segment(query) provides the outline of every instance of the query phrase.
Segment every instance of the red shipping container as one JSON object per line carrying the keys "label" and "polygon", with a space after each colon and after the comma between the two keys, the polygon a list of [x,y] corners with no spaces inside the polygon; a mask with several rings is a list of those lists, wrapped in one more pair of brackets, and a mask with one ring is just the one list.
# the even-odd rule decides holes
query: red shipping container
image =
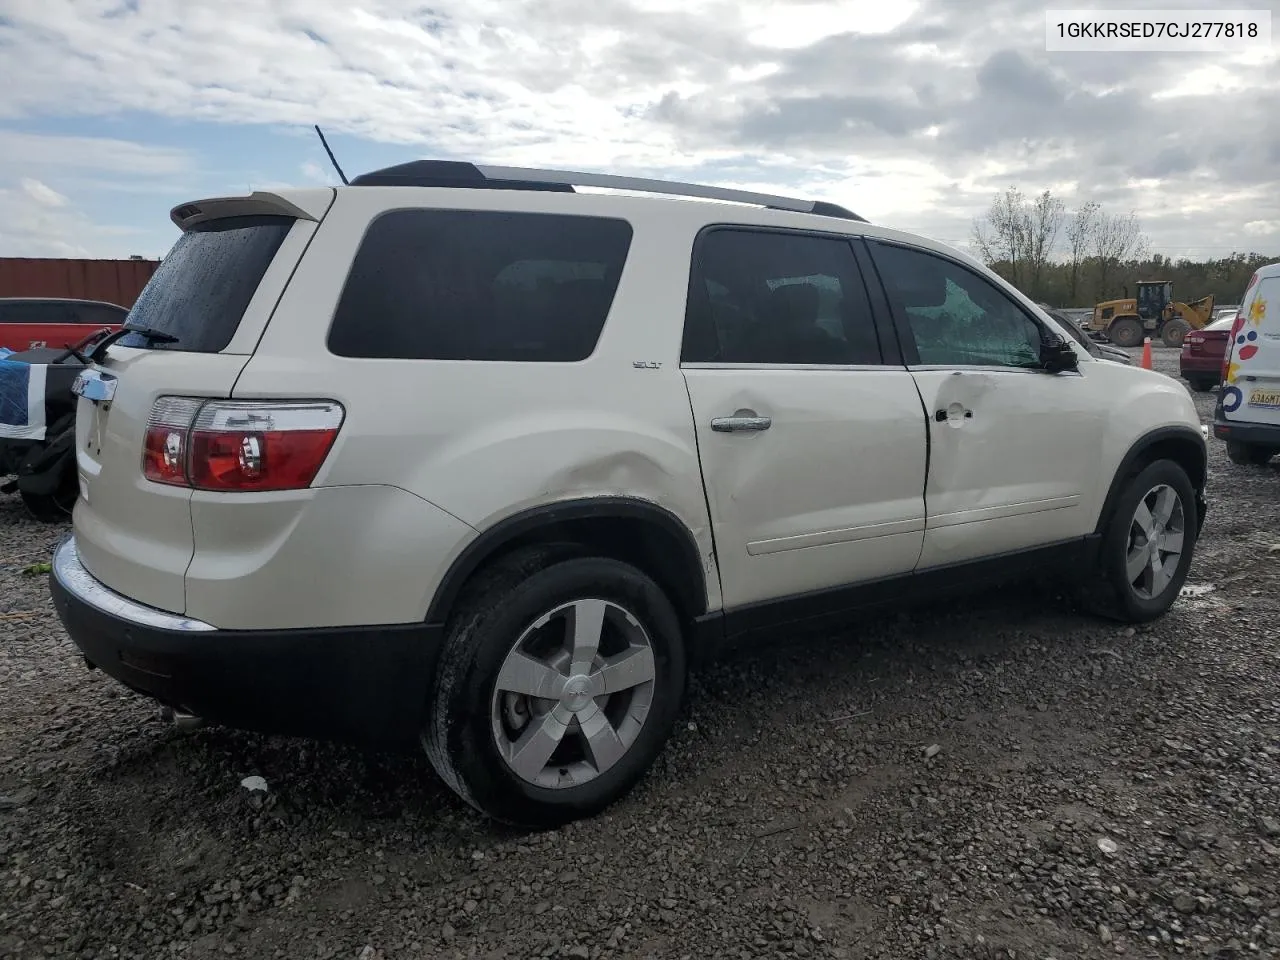
{"label": "red shipping container", "polygon": [[0,258],[0,297],[44,297],[104,301],[130,309],[159,264],[160,260],[109,260],[42,258]]}

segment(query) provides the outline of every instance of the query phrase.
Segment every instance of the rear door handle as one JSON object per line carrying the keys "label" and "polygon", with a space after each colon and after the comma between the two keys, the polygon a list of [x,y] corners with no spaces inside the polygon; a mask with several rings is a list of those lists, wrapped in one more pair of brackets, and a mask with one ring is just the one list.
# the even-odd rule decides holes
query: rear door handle
{"label": "rear door handle", "polygon": [[729,417],[721,417],[712,419],[711,424],[713,431],[726,433],[739,432],[756,432],[766,430],[771,426],[771,418],[751,415],[737,415]]}

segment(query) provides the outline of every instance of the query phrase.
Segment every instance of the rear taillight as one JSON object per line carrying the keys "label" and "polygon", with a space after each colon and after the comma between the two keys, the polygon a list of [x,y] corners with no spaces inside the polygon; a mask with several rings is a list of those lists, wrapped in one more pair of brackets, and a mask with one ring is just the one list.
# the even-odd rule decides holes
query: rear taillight
{"label": "rear taillight", "polygon": [[160,397],[154,404],[148,421],[144,442],[143,473],[146,478],[155,482],[183,486],[187,485],[186,463],[189,431],[191,424],[204,401],[198,399],[177,397]]}
{"label": "rear taillight", "polygon": [[[1228,335],[1228,341],[1223,353],[1221,372],[1221,381],[1226,384],[1228,377],[1229,369],[1234,351],[1235,336],[1244,325],[1243,303],[1241,309],[1234,319]],[[1256,273],[1249,285],[1250,288],[1256,280]],[[1246,295],[1244,300],[1248,299]]]}
{"label": "rear taillight", "polygon": [[300,489],[310,486],[332,447],[345,416],[341,405],[332,401],[238,401],[164,397],[157,400],[147,427],[143,461],[144,475],[152,481],[214,491],[268,491]]}

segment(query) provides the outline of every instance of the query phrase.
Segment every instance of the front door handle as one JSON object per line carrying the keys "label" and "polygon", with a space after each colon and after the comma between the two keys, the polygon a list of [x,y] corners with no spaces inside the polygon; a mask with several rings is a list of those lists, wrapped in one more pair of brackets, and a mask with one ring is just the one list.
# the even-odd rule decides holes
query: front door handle
{"label": "front door handle", "polygon": [[[952,417],[952,411],[947,408],[940,408],[935,411],[935,421],[941,423],[945,422]],[[962,410],[964,418],[973,418],[973,411],[966,408],[961,408],[954,411],[958,415]]]}
{"label": "front door handle", "polygon": [[771,425],[771,418],[752,415],[744,415],[740,413],[730,417],[721,417],[712,419],[711,424],[713,431],[726,433],[739,432],[756,432],[768,429]]}

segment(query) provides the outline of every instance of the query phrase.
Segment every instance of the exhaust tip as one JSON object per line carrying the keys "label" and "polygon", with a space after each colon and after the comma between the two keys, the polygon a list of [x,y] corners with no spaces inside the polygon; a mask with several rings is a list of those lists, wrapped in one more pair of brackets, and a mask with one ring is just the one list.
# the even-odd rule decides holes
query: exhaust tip
{"label": "exhaust tip", "polygon": [[205,726],[205,721],[201,718],[166,705],[161,707],[161,717],[165,722],[172,723],[180,732],[191,732]]}

